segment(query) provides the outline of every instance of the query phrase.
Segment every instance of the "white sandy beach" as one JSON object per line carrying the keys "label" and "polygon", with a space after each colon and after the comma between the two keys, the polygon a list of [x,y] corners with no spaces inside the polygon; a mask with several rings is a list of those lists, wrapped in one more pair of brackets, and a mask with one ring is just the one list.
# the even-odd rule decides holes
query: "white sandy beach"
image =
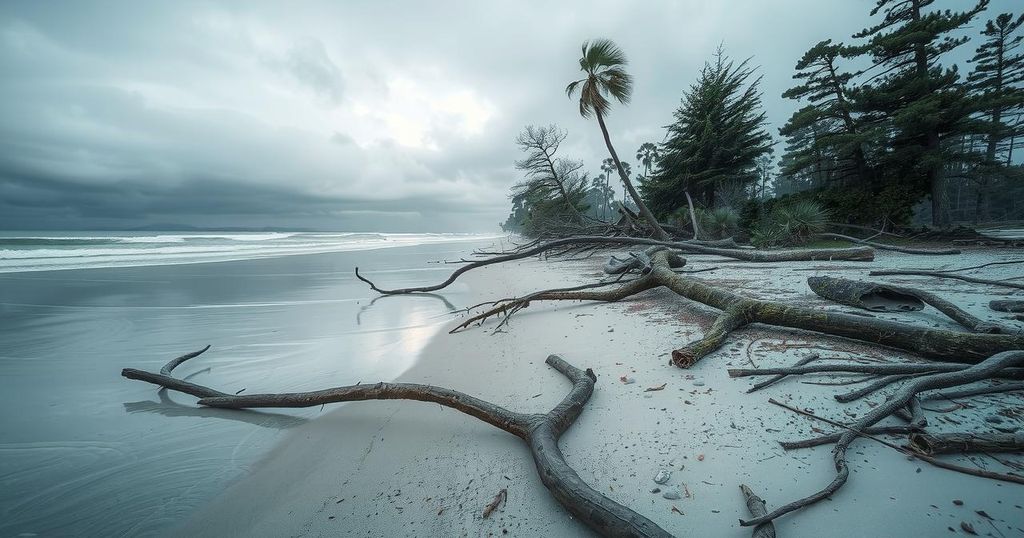
{"label": "white sandy beach", "polygon": [[[560,441],[568,461],[589,484],[679,536],[750,536],[737,520],[748,515],[737,485],[748,484],[773,507],[813,492],[832,479],[830,447],[784,452],[775,441],[811,437],[833,428],[766,403],[769,396],[841,421],[867,409],[865,401],[838,405],[831,397],[852,387],[805,384],[831,378],[791,378],[759,393],[744,392],[757,378],[729,379],[726,367],[789,365],[811,350],[828,357],[899,358],[901,354],[859,344],[759,326],[738,330],[723,348],[687,371],[667,365],[669,351],[700,335],[713,318],[711,310],[656,289],[618,304],[536,304],[515,316],[501,333],[491,334],[496,322],[453,335],[441,330],[399,381],[428,383],[457,389],[518,411],[545,412],[565,395],[570,383],[543,363],[549,353],[597,372],[598,384],[585,412]],[[378,401],[347,404],[292,430],[261,464],[171,534],[186,536],[589,536],[591,531],[571,518],[541,484],[526,446],[511,435],[449,409],[417,402]],[[1024,488],[933,468],[863,438],[850,449],[851,479],[835,497],[776,521],[779,536],[932,536],[962,534],[960,522],[969,522],[981,535],[1008,536],[1024,534]],[[951,257],[898,256],[879,251],[875,262],[753,264],[691,255],[688,268],[719,267],[717,271],[694,275],[747,295],[843,310],[816,297],[807,287],[805,277],[821,274],[866,279],[868,270],[891,266],[954,267],[1021,257],[1018,250],[989,250]],[[538,289],[590,282],[600,277],[601,256],[569,262],[522,261],[470,271],[458,283],[480,300],[511,296]],[[987,301],[1009,295],[992,287],[917,277],[888,277],[893,281],[938,292],[979,316],[1021,329],[1021,324],[987,308]],[[935,431],[982,429],[992,407],[980,406],[947,414],[929,413]],[[651,492],[658,469],[672,469],[671,482],[689,494],[673,502]],[[890,316],[923,324],[957,327],[930,307],[923,312]],[[486,520],[481,510],[503,487],[508,489],[507,503]],[[989,278],[1019,276],[1019,265],[986,268]],[[1021,409],[1020,395],[976,400]],[[985,457],[962,461],[1006,472],[997,462]],[[664,391],[644,392],[645,388],[666,383]],[[624,374],[637,380],[628,386],[618,380]],[[968,421],[959,427],[944,420]],[[414,300],[396,296],[386,301]]]}

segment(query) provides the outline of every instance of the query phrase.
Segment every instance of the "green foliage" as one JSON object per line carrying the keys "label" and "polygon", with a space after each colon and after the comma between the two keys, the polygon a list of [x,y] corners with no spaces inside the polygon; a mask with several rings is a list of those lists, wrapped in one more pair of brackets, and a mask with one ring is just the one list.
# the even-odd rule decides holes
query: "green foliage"
{"label": "green foliage", "polygon": [[611,41],[606,39],[598,39],[591,42],[584,42],[582,46],[582,55],[579,61],[580,70],[586,74],[585,78],[570,83],[566,88],[566,93],[570,98],[579,93],[579,112],[585,118],[590,118],[596,114],[599,118],[608,114],[611,104],[609,97],[627,105],[632,93],[632,76],[625,71],[627,60],[621,49]]}
{"label": "green foliage", "polygon": [[756,223],[751,230],[751,241],[755,246],[762,247],[790,246],[806,244],[814,234],[823,232],[829,220],[829,213],[818,203],[811,200],[798,199],[774,205],[767,217]]}
{"label": "green foliage", "polygon": [[926,10],[935,0],[878,0],[871,16],[883,13],[881,22],[854,35],[856,39],[864,39],[863,43],[844,52],[848,56],[867,56],[878,73],[850,94],[863,124],[871,126],[867,136],[886,141],[879,159],[884,172],[883,181],[889,185],[900,183],[915,189],[919,199],[929,193],[932,199],[933,225],[940,226],[945,222],[941,192],[943,168],[959,159],[951,145],[942,142],[974,130],[970,120],[972,105],[955,67],[944,67],[941,62],[949,52],[967,41],[967,36],[953,37],[953,33],[968,25],[977,14],[987,7],[988,0],[981,0],[968,11]]}
{"label": "green foliage", "polygon": [[727,207],[721,207],[711,210],[697,210],[699,224],[703,232],[707,235],[709,239],[723,239],[735,236],[739,228],[739,213],[731,208]]}
{"label": "green foliage", "polygon": [[869,144],[871,135],[854,113],[849,98],[850,84],[855,74],[842,71],[838,63],[847,47],[824,40],[813,47],[797,62],[795,78],[804,82],[782,93],[784,98],[809,101],[809,105],[796,111],[779,132],[787,138],[786,156],[783,161],[783,174],[789,176],[801,174],[814,174],[819,182],[846,184],[855,183],[866,183],[872,180],[873,175],[865,149]]}
{"label": "green foliage", "polygon": [[681,105],[674,114],[675,121],[667,127],[668,131],[656,169],[642,187],[644,197],[655,214],[666,215],[686,204],[684,191],[688,191],[706,207],[714,207],[716,188],[729,184],[750,185],[758,180],[756,159],[770,150],[771,138],[765,129],[766,122],[761,100],[760,78],[747,61],[736,63],[728,59],[720,49],[714,61],[706,63],[694,84],[684,94]]}

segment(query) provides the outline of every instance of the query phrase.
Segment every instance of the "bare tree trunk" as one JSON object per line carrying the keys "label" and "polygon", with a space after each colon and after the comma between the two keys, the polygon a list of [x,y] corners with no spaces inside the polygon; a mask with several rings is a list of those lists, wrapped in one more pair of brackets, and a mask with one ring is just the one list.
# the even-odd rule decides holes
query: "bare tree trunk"
{"label": "bare tree trunk", "polygon": [[643,201],[633,186],[631,181],[625,173],[621,163],[613,146],[605,123],[602,115],[600,111],[596,111],[597,119],[600,127],[608,150],[611,156],[622,181],[628,193],[638,207],[640,212],[644,219],[651,228],[656,238],[665,241],[670,240],[670,236],[664,231],[655,217]]}

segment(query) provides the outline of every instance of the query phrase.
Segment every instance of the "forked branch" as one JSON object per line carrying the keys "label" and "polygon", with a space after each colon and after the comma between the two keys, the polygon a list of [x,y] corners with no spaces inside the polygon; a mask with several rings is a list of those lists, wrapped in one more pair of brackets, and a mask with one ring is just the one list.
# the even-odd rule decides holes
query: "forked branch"
{"label": "forked branch", "polygon": [[562,401],[546,414],[531,414],[509,411],[497,405],[451,389],[411,383],[383,383],[347,386],[307,392],[271,394],[232,395],[211,388],[180,380],[171,376],[174,368],[206,351],[208,347],[172,360],[157,373],[129,368],[121,370],[124,377],[147,382],[169,389],[199,397],[199,404],[211,407],[242,409],[270,407],[309,407],[338,402],[393,399],[414,400],[436,403],[467,414],[523,439],[529,446],[541,480],[553,496],[578,519],[603,536],[670,537],[670,534],[645,517],[606,497],[585,483],[565,460],[558,445],[559,438],[575,421],[592,395],[596,377],[592,370],[580,370],[557,356],[550,355],[545,362],[572,382],[572,388]]}

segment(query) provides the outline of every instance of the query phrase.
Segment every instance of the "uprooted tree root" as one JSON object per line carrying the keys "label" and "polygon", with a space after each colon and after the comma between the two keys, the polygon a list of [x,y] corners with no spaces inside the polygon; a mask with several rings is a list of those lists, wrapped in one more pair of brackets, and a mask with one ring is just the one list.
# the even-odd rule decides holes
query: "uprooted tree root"
{"label": "uprooted tree root", "polygon": [[666,537],[672,536],[647,518],[606,497],[586,484],[564,459],[558,444],[559,438],[578,418],[593,393],[596,377],[592,370],[580,370],[554,354],[544,361],[572,382],[572,388],[559,404],[546,414],[530,414],[511,411],[494,404],[454,390],[422,384],[398,383],[361,384],[307,392],[268,394],[234,395],[173,377],[172,372],[176,367],[206,351],[207,347],[171,360],[157,373],[129,368],[121,370],[124,377],[154,384],[164,388],[198,397],[198,404],[207,407],[237,409],[313,407],[329,403],[372,400],[413,400],[440,404],[474,417],[520,438],[529,446],[539,477],[553,497],[581,521],[603,536]]}
{"label": "uprooted tree root", "polygon": [[[766,534],[770,521],[831,496],[843,486],[849,477],[845,451],[859,436],[868,437],[935,466],[971,475],[1023,484],[1024,477],[964,467],[918,451],[894,445],[875,436],[882,434],[923,434],[927,423],[921,401],[954,394],[963,397],[1024,389],[1024,384],[1006,383],[943,393],[934,391],[995,378],[1024,379],[1024,335],[980,320],[934,294],[917,289],[887,285],[885,290],[936,308],[972,332],[944,330],[745,297],[674,271],[685,262],[675,251],[718,255],[746,261],[771,262],[821,259],[859,261],[874,259],[870,248],[764,252],[745,249],[725,249],[693,244],[624,237],[608,238],[578,237],[531,243],[515,252],[467,264],[436,286],[384,291],[362,276],[358,277],[382,294],[404,294],[439,290],[451,284],[463,273],[474,268],[548,253],[630,245],[660,246],[622,258],[612,257],[604,269],[608,274],[639,274],[635,279],[607,289],[608,283],[537,291],[523,296],[487,303],[482,312],[471,315],[450,331],[457,332],[499,317],[501,327],[510,317],[536,301],[619,301],[655,288],[666,288],[683,297],[722,312],[702,337],[672,351],[670,363],[686,369],[721,347],[732,332],[753,323],[835,336],[915,353],[938,362],[895,364],[809,364],[820,357],[807,356],[791,368],[731,369],[730,376],[767,375],[775,376],[752,387],[749,393],[779,382],[788,376],[833,372],[857,372],[869,375],[870,386],[835,397],[839,401],[851,402],[896,383],[905,383],[891,399],[873,409],[851,426],[834,422],[772,400],[775,404],[844,429],[839,433],[800,441],[782,442],[786,450],[834,443],[835,479],[818,492],[765,513],[762,501],[746,494],[753,517],[740,523],[756,527],[754,532]],[[880,272],[871,274],[918,274],[961,279],[986,284],[1003,285],[1007,282],[952,275],[948,272]],[[1016,439],[997,437],[977,446],[1016,447]],[[900,252],[918,254],[953,254],[952,250],[943,251],[897,248]],[[890,416],[902,417],[909,424],[877,425]],[[870,288],[881,289],[882,285],[867,283],[853,291]]]}

